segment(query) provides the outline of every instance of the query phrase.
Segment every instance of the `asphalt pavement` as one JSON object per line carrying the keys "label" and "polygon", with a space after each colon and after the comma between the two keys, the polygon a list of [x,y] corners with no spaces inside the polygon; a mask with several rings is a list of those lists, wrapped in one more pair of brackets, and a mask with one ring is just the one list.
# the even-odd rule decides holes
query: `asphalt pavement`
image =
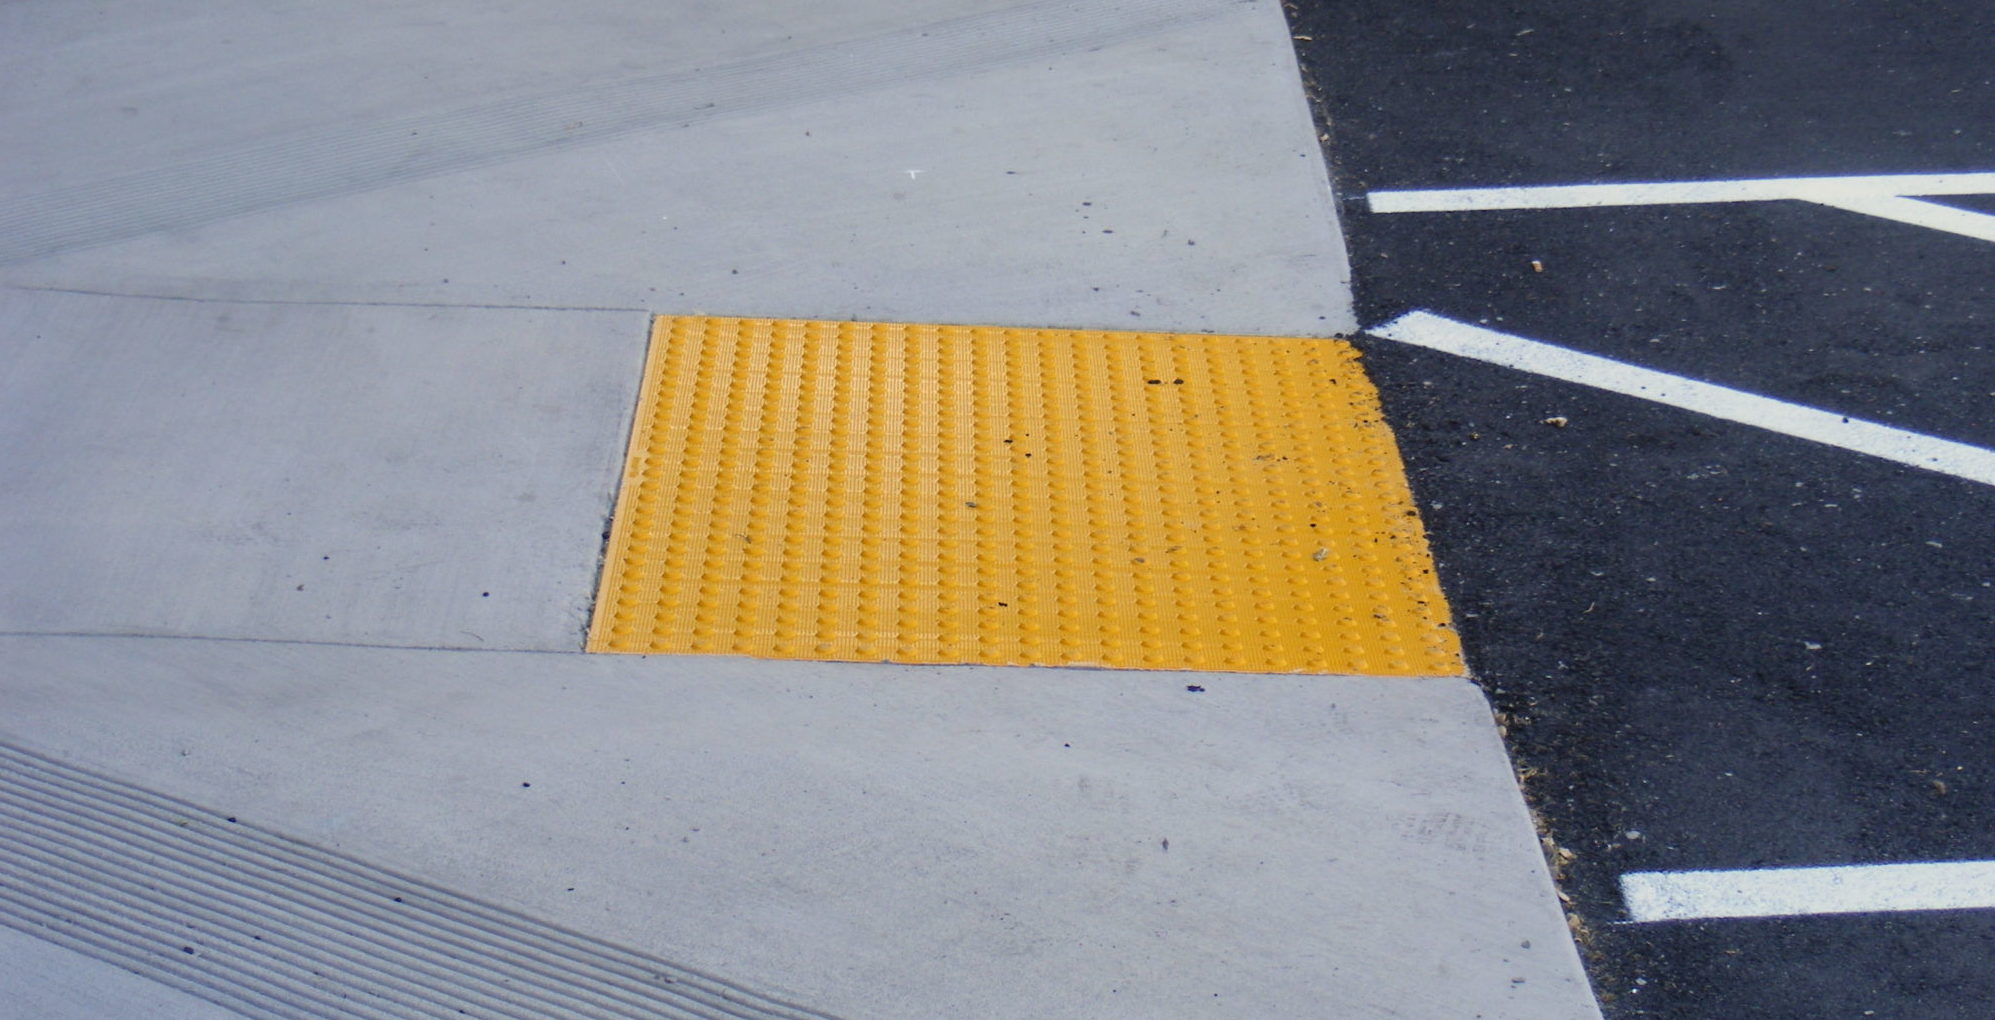
{"label": "asphalt pavement", "polygon": [[[1995,690],[1987,657],[1995,627],[1995,495],[1986,484],[1687,410],[1373,336],[1361,341],[1403,445],[1474,672],[1506,718],[1509,747],[1550,841],[1601,999],[1611,1017],[1985,1017],[1995,999],[1995,918],[1984,908],[1644,922],[1630,910],[1620,883],[1632,873],[1981,861],[1995,856]],[[1289,8],[1341,198],[1362,325],[1376,328],[1418,309],[1471,326],[1976,448],[1995,447],[1995,245],[1985,238],[1799,201],[1378,213],[1369,198],[1386,191],[1971,172],[1995,170],[1995,83],[1988,68],[1995,18],[1983,4],[1302,3]],[[1944,209],[1995,211],[1986,194],[1933,198]]]}

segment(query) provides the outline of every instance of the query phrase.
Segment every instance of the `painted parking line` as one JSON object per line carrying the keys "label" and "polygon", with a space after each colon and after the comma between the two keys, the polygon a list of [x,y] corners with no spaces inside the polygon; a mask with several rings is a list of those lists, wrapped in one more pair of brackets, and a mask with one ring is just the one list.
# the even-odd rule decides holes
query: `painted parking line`
{"label": "painted parking line", "polygon": [[1415,311],[1368,330],[1371,335],[1659,403],[1984,484],[1995,485],[1995,451],[1816,409],[1572,350],[1454,320],[1425,311]]}
{"label": "painted parking line", "polygon": [[1995,173],[1976,173],[1847,176],[1693,181],[1372,191],[1367,197],[1369,210],[1379,213],[1447,212],[1753,202],[1794,200],[1808,202],[1987,241],[1995,241],[1995,216],[1926,201],[1912,196],[1995,194]]}
{"label": "painted parking line", "polygon": [[1338,340],[660,316],[655,325],[588,646],[592,651],[736,653],[776,658],[1405,675],[1460,675],[1461,657],[1395,445],[1353,348]]}
{"label": "painted parking line", "polygon": [[1630,920],[1637,922],[1912,911],[1995,909],[1995,860],[1763,869],[1628,873],[1619,881]]}

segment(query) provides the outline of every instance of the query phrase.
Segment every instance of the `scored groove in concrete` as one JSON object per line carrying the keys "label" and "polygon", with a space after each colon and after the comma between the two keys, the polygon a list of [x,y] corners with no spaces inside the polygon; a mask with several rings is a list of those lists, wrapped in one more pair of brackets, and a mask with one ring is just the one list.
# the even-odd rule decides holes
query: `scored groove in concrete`
{"label": "scored groove in concrete", "polygon": [[747,1020],[830,1020],[825,1014],[789,1005],[727,982],[489,906],[330,852],[283,839],[200,808],[0,743],[0,924],[114,963],[190,994],[260,1016],[514,1016],[732,1018]]}
{"label": "scored groove in concrete", "polygon": [[589,642],[591,651],[737,653],[781,658],[1413,675],[1457,675],[1461,658],[1393,442],[1352,348],[1337,340],[661,316],[655,326]]}

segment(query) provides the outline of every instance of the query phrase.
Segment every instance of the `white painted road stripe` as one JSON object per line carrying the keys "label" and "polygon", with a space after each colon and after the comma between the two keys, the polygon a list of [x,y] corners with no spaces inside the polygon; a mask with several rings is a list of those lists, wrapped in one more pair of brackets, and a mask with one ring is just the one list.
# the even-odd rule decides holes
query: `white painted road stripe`
{"label": "white painted road stripe", "polygon": [[1995,193],[1995,173],[1820,177],[1384,191],[1367,195],[1370,211],[1388,213],[1568,208],[1799,200],[1989,241],[1995,241],[1995,216],[1915,199],[1907,196]]}
{"label": "white painted road stripe", "polygon": [[1813,201],[1817,195],[1846,196],[1855,193],[1888,196],[1982,194],[1995,192],[1995,173],[1972,173],[1749,179],[1702,181],[1376,191],[1368,195],[1369,208],[1376,213],[1466,211],[1798,200]]}
{"label": "white painted road stripe", "polygon": [[1881,193],[1854,193],[1846,195],[1823,194],[1808,199],[1815,203],[1840,209],[1889,219],[1921,227],[1973,237],[1981,240],[1995,242],[1995,216],[1947,206],[1915,198]]}
{"label": "white painted road stripe", "polygon": [[1700,919],[1995,908],[1995,860],[1721,871],[1640,872],[1623,875],[1619,883],[1630,919],[1637,922]]}
{"label": "white painted road stripe", "polygon": [[1457,321],[1423,311],[1415,311],[1366,331],[1372,335],[1659,403],[1989,485],[1995,485],[1995,451],[1874,423],[1570,350]]}

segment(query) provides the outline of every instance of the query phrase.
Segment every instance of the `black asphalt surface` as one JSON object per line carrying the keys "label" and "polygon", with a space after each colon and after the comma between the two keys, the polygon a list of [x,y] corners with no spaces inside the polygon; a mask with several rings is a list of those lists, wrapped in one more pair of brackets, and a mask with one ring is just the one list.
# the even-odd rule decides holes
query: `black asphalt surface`
{"label": "black asphalt surface", "polygon": [[[1473,669],[1502,714],[1527,794],[1556,844],[1593,978],[1610,1018],[1995,1018],[1995,910],[1629,924],[1616,882],[1626,872],[1995,859],[1995,489],[1687,412],[1377,339],[1359,338],[1408,462]],[[1977,0],[1516,3],[1299,0],[1289,12],[1324,124],[1366,325],[1418,308],[1561,346],[1980,446],[1995,447],[1995,244],[1797,202],[1578,210],[1371,215],[1362,197],[1379,189],[1995,170],[1995,6]],[[1941,200],[1995,213],[1995,198]]]}

